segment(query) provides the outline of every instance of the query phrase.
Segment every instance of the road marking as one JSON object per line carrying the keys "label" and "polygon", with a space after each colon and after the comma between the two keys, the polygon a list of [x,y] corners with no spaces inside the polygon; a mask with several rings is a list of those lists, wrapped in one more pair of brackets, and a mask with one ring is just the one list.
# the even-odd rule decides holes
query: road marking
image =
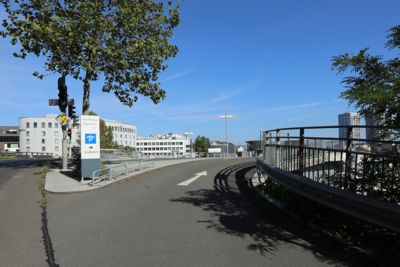
{"label": "road marking", "polygon": [[207,176],[207,171],[204,171],[197,173],[191,178],[185,181],[178,184],[180,186],[186,186],[198,179],[199,177],[203,176]]}

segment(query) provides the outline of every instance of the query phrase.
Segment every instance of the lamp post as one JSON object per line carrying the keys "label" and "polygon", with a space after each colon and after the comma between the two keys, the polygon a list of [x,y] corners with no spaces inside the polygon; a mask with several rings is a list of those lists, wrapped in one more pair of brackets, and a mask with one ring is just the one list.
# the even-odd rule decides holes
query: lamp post
{"label": "lamp post", "polygon": [[231,119],[235,117],[231,115],[228,115],[226,111],[225,110],[225,114],[220,116],[219,118],[221,119],[225,119],[225,130],[226,144],[227,158],[229,154],[228,134],[228,130],[227,123],[228,119]]}

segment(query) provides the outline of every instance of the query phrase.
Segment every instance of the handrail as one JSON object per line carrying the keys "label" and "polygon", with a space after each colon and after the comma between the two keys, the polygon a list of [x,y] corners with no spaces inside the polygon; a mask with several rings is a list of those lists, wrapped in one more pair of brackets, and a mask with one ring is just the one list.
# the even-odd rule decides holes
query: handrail
{"label": "handrail", "polygon": [[[342,125],[329,125],[327,126],[312,126],[296,127],[278,128],[265,131],[266,132],[286,131],[289,130],[297,130],[301,128],[306,130],[307,129],[328,129],[343,128],[347,128],[350,126]],[[364,125],[351,125],[351,127],[356,128],[365,128],[384,129],[391,129],[389,128],[380,126]]]}
{"label": "handrail", "polygon": [[257,169],[262,172],[266,173],[268,177],[292,191],[302,196],[342,212],[352,216],[366,221],[375,224],[386,227],[395,231],[400,232],[400,205],[379,200],[359,195],[355,193],[339,189],[313,181],[304,177],[288,172],[268,164],[263,160],[258,158],[256,159]]}

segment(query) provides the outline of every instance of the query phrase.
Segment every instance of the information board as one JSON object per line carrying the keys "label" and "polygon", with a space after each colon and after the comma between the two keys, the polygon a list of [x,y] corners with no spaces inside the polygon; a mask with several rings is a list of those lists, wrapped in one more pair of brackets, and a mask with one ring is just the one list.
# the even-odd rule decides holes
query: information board
{"label": "information board", "polygon": [[91,116],[84,115],[80,116],[81,128],[81,159],[100,159],[100,132],[99,130],[100,120],[99,116]]}

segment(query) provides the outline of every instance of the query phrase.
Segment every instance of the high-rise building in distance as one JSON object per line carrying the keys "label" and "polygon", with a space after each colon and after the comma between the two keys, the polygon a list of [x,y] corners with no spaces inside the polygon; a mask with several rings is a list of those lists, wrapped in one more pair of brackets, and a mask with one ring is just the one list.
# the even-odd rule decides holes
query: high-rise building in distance
{"label": "high-rise building in distance", "polygon": [[[351,112],[347,112],[338,115],[338,125],[341,126],[360,126],[360,115],[357,113]],[[352,138],[355,139],[360,139],[361,135],[360,128],[357,127],[352,129]],[[347,139],[347,128],[339,128],[339,138]],[[344,147],[346,142],[343,140],[340,142],[342,147]]]}

